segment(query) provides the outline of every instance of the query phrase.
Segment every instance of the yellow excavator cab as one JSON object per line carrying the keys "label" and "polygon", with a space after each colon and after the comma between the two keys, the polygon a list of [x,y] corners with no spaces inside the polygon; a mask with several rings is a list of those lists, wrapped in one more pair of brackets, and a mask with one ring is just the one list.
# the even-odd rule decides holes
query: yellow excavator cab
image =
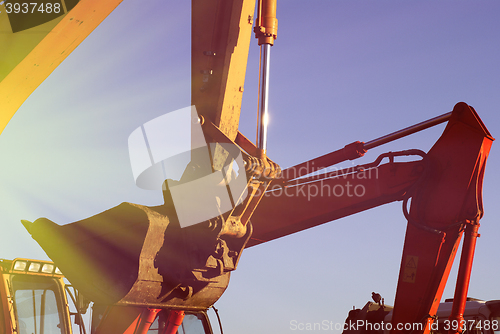
{"label": "yellow excavator cab", "polygon": [[13,260],[0,259],[0,334],[23,333],[52,333],[71,334],[71,324],[64,279],[60,270],[51,262],[17,258]]}

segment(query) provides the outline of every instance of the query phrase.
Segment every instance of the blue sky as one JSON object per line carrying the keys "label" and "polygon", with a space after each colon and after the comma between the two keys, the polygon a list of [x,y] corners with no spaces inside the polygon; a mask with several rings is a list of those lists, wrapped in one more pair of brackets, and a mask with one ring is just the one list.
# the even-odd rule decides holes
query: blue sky
{"label": "blue sky", "polygon": [[[271,54],[269,156],[284,168],[337,149],[356,140],[367,141],[450,111],[457,102],[464,101],[475,108],[494,137],[500,132],[500,72],[499,23],[500,1],[399,1],[281,0],[278,4],[279,35]],[[78,47],[31,96],[18,111],[0,137],[2,160],[0,217],[2,226],[0,237],[0,258],[47,258],[19,221],[46,217],[60,224],[81,220],[125,201],[146,205],[162,203],[161,193],[135,187],[128,156],[127,139],[132,131],[148,120],[190,105],[190,3],[153,0],[145,2],[125,1]],[[217,304],[227,333],[292,333],[291,321],[342,323],[353,306],[362,307],[374,291],[379,292],[388,304],[393,304],[406,225],[399,202],[374,209],[246,250],[226,292]],[[500,151],[494,142],[486,170],[484,189],[485,214],[481,225],[469,295],[477,298],[500,299],[498,253],[500,208],[498,202]],[[244,94],[240,129],[248,138],[255,138],[257,104],[258,46],[252,41]],[[416,148],[428,151],[443,129],[442,125],[371,151],[355,164],[371,162],[382,152]],[[443,297],[452,297],[453,287],[449,284]],[[453,283],[456,277],[456,265],[448,280]]]}

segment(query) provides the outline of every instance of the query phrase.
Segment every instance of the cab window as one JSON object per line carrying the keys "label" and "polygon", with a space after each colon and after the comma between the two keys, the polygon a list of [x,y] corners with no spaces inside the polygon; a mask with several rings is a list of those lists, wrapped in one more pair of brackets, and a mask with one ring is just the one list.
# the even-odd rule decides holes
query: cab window
{"label": "cab window", "polygon": [[66,334],[64,330],[64,319],[61,314],[62,300],[61,294],[56,281],[49,277],[35,276],[17,275],[12,278],[12,285],[18,332],[21,334]]}
{"label": "cab window", "polygon": [[[210,326],[207,319],[206,315],[203,313],[186,313],[181,324],[178,328],[176,334],[211,334]],[[149,329],[148,334],[154,334],[163,333],[165,326],[166,320],[168,317],[168,311],[161,311]]]}

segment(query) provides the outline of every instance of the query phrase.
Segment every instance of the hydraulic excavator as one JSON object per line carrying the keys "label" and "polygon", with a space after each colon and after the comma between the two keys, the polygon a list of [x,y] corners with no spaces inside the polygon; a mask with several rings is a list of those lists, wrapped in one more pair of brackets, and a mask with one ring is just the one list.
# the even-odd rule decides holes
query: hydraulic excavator
{"label": "hydraulic excavator", "polygon": [[[408,222],[392,319],[393,324],[422,323],[421,333],[428,333],[431,329],[451,267],[460,242],[464,237],[460,266],[450,319],[462,322],[479,223],[483,215],[482,188],[486,162],[493,138],[473,108],[462,101],[455,105],[452,111],[432,119],[368,142],[353,142],[338,150],[283,170],[266,151],[270,52],[277,35],[276,0],[270,0],[244,0],[220,1],[192,0],[192,61],[191,65],[192,105],[189,109],[191,140],[190,158],[180,180],[163,179],[155,185],[163,190],[164,204],[154,207],[125,203],[86,219],[62,226],[42,217],[31,223],[23,220],[24,226],[80,294],[94,303],[92,333],[147,333],[156,322],[156,333],[189,333],[187,324],[196,323],[198,330],[209,332],[203,313],[217,301],[227,288],[231,272],[236,269],[244,249],[390,202],[401,201]],[[31,92],[55,66],[53,60],[63,61],[60,50],[49,47],[57,44],[65,50],[74,46],[72,37],[84,38],[93,28],[85,24],[98,24],[119,2],[82,0],[54,26],[54,33],[48,35],[0,82],[5,109],[12,115]],[[255,144],[237,130],[252,27],[261,49],[258,130]],[[442,136],[427,153],[417,149],[382,154],[371,163],[345,169],[335,169],[336,164],[364,156],[371,149],[443,122],[448,122]],[[145,123],[138,133],[146,153],[146,169],[155,168],[166,162],[147,141],[148,127]],[[206,202],[190,204],[187,211],[213,213],[198,221],[185,224],[179,198],[189,201],[188,196],[205,197]],[[202,187],[179,194],[202,179],[211,181],[209,191]],[[17,76],[24,71],[36,71],[31,78]],[[26,88],[13,94],[11,82]],[[411,332],[394,325],[392,332]],[[39,59],[39,67],[29,67],[34,59]],[[9,274],[17,273],[8,262]],[[175,142],[161,142],[166,146],[176,146]],[[244,187],[232,187],[243,179]],[[223,190],[215,195],[211,191],[216,187]],[[459,327],[450,329],[455,333],[462,332]],[[199,130],[205,143],[200,144]],[[82,27],[74,22],[86,22]]]}

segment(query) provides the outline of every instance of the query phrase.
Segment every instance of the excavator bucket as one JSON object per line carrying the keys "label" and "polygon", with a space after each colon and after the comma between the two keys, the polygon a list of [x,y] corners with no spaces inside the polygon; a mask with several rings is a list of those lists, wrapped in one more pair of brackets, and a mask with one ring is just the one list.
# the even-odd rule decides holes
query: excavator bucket
{"label": "excavator bucket", "polygon": [[222,224],[218,218],[191,226],[181,228],[167,187],[165,194],[166,204],[158,207],[148,207],[129,203],[125,203],[99,214],[77,222],[61,226],[45,218],[41,218],[32,223],[26,221],[22,222],[35,240],[36,240],[69,280],[85,296],[98,304],[111,305],[162,308],[181,308],[185,310],[204,310],[213,304],[222,294],[228,285],[230,272],[235,269],[240,254],[251,232],[251,225],[247,230],[247,235],[241,238],[226,238],[221,235]]}
{"label": "excavator bucket", "polygon": [[[174,207],[176,189],[164,189],[165,204],[157,207],[149,207],[126,203],[86,219],[62,226],[43,218],[23,224],[70,281],[84,295],[98,304],[191,310],[204,310],[215,302],[227,287],[231,270],[235,269],[242,251],[252,232],[252,224],[247,223],[244,214],[229,216],[225,213],[194,225],[181,228],[181,217]],[[192,105],[197,107],[201,123],[212,124],[216,132],[232,142],[238,134],[239,114],[255,7],[255,0],[222,1],[215,6],[201,0],[193,0],[192,5]],[[214,170],[222,170],[227,159],[227,153],[218,144],[219,154],[212,157]],[[115,6],[121,1],[104,1],[86,0],[97,8]],[[255,205],[247,205],[246,212],[252,212]],[[77,13],[78,6],[83,7],[79,3],[71,13]],[[66,25],[71,28],[74,22],[70,21]],[[18,109],[16,103],[11,110]],[[254,186],[255,192],[261,188]],[[55,49],[60,54],[63,50]]]}

